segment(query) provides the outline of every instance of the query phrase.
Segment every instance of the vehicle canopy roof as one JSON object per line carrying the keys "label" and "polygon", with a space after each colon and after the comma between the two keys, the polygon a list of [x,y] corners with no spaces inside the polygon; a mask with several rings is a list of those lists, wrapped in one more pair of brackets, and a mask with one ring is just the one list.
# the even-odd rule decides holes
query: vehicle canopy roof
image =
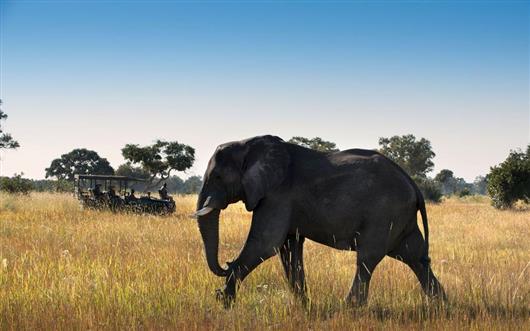
{"label": "vehicle canopy roof", "polygon": [[144,181],[144,180],[136,178],[125,176],[105,175],[91,175],[79,174],[75,174],[74,177],[77,180],[87,179],[88,180],[102,180],[123,181]]}

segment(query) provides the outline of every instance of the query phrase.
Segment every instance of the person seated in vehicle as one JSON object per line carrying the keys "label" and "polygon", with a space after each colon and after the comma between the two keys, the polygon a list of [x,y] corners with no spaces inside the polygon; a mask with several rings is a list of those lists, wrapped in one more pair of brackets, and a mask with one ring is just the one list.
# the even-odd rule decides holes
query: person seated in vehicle
{"label": "person seated in vehicle", "polygon": [[92,189],[92,193],[95,198],[99,198],[102,197],[103,194],[101,190],[101,184],[96,184],[93,190]]}
{"label": "person seated in vehicle", "polygon": [[126,201],[129,202],[138,200],[138,199],[135,195],[135,190],[133,189],[132,188],[130,194],[126,197]]}
{"label": "person seated in vehicle", "polygon": [[107,193],[108,201],[111,205],[115,207],[123,205],[124,201],[121,197],[117,195],[115,190],[114,186],[110,186],[108,191]]}
{"label": "person seated in vehicle", "polygon": [[115,186],[110,186],[108,191],[107,193],[109,197],[110,198],[114,198],[116,197],[116,193],[114,187]]}
{"label": "person seated in vehicle", "polygon": [[158,192],[161,199],[166,200],[170,200],[171,198],[168,194],[167,187],[167,183],[164,183],[163,185]]}

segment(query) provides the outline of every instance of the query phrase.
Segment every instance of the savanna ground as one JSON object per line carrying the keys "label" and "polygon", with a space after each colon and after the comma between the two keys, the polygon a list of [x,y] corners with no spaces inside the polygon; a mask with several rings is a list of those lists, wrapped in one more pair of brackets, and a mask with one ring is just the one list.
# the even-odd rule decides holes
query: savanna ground
{"label": "savanna ground", "polygon": [[[343,304],[354,274],[355,253],[340,251],[307,241],[305,251],[306,272],[311,302],[310,309],[306,310],[296,303],[289,291],[278,257],[271,258],[255,270],[242,284],[235,307],[227,312],[215,301],[214,290],[222,285],[222,280],[212,275],[206,266],[201,239],[195,221],[187,217],[195,207],[195,196],[177,197],[177,213],[168,217],[142,216],[82,210],[71,195],[33,194],[28,197],[0,195],[0,328],[5,329],[242,329],[315,329],[319,330],[370,329],[530,329],[530,211],[499,211],[492,208],[485,199],[449,199],[440,204],[427,206],[430,222],[433,268],[448,293],[450,303],[444,307],[429,303],[423,296],[413,273],[402,263],[387,258],[378,266],[373,277],[368,306],[359,310]],[[222,212],[220,262],[235,258],[246,237],[250,216],[240,204]]]}

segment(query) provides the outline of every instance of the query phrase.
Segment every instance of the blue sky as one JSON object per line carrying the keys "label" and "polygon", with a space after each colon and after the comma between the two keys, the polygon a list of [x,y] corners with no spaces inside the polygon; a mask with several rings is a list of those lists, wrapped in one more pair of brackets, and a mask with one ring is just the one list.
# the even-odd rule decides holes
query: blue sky
{"label": "blue sky", "polygon": [[209,157],[219,143],[267,133],[276,134],[287,140],[293,135],[318,136],[336,142],[341,149],[356,147],[377,148],[378,137],[411,133],[430,140],[436,155],[435,172],[447,167],[468,180],[488,172],[489,167],[503,161],[510,149],[526,146],[530,140],[529,81],[529,3],[504,1],[356,2],[263,2],[77,1],[2,1],[0,17],[0,95],[9,118],[3,127],[20,141],[21,149],[2,153],[2,174],[7,175],[22,171],[29,177],[41,178],[52,159],[79,146],[96,150],[116,167],[123,162],[120,150],[126,143],[147,144],[158,138],[176,140],[194,146],[197,151],[197,164],[187,173],[202,175]]}

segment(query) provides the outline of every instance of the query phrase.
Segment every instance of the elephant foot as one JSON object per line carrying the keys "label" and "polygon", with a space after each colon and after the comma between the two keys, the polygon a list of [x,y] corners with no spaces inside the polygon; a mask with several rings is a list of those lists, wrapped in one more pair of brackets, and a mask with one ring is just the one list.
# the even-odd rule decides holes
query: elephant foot
{"label": "elephant foot", "polygon": [[235,302],[235,295],[228,294],[225,289],[217,289],[216,292],[216,300],[222,303],[225,309],[231,309],[233,306]]}

